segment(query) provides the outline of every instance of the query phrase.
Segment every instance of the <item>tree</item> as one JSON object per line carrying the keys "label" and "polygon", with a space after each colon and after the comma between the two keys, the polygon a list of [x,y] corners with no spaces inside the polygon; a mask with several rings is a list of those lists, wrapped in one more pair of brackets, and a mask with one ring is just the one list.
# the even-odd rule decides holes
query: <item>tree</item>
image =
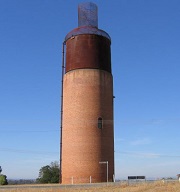
{"label": "tree", "polygon": [[39,171],[39,177],[35,180],[39,183],[59,183],[59,174],[60,170],[59,165],[57,161],[53,162],[52,161],[50,165],[48,165],[41,167],[41,169]]}
{"label": "tree", "polygon": [[1,173],[0,178],[0,185],[7,185],[8,184],[7,180],[7,176],[6,175],[2,175]]}
{"label": "tree", "polygon": [[7,185],[8,184],[7,180],[7,176],[2,174],[1,175],[2,169],[0,165],[0,185]]}

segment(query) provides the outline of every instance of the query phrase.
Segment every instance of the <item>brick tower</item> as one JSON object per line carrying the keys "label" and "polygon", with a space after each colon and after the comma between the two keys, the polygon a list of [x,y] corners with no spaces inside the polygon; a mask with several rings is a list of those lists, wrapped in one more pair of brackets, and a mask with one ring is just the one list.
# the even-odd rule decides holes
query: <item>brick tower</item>
{"label": "brick tower", "polygon": [[111,52],[110,48],[111,44],[111,40],[109,35],[105,31],[98,29],[97,6],[92,3],[81,3],[78,7],[78,27],[67,34],[65,38],[66,52],[66,61],[65,72],[63,80],[63,100],[62,129],[61,158],[60,167],[61,171],[60,176],[60,183],[65,184],[89,183],[100,182],[113,181],[114,169],[114,139],[113,116],[113,82],[111,70]]}

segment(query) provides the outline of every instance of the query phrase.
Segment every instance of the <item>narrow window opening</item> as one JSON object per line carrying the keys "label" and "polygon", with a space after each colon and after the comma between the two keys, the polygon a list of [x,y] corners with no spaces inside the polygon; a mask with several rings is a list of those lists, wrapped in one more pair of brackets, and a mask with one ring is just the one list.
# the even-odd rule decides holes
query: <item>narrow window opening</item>
{"label": "narrow window opening", "polygon": [[103,121],[101,117],[99,117],[98,120],[98,128],[101,129],[103,128]]}

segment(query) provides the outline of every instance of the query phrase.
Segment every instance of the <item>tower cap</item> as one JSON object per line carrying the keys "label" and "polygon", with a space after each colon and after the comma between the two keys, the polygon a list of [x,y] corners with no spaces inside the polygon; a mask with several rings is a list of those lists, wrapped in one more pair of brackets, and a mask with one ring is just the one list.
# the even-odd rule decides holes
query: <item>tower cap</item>
{"label": "tower cap", "polygon": [[98,28],[98,9],[97,5],[91,2],[87,2],[83,3],[80,3],[78,6],[78,28],[76,28],[71,31],[66,35],[65,40],[66,41],[74,36],[76,36],[84,34],[92,34],[106,37],[108,39],[111,41],[109,34],[102,30]]}

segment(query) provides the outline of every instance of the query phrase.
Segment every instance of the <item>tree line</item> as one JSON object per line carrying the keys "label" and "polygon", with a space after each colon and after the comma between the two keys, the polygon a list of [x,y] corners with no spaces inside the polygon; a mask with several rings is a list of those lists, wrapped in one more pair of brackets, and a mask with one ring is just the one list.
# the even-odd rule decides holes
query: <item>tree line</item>
{"label": "tree line", "polygon": [[1,175],[2,169],[0,165],[0,185],[7,185],[8,183],[11,184],[25,184],[42,183],[59,183],[59,179],[60,171],[59,163],[56,161],[52,162],[51,161],[50,165],[47,165],[40,168],[39,173],[39,177],[35,180],[27,180],[23,179],[17,180],[7,180],[7,176],[2,174]]}

